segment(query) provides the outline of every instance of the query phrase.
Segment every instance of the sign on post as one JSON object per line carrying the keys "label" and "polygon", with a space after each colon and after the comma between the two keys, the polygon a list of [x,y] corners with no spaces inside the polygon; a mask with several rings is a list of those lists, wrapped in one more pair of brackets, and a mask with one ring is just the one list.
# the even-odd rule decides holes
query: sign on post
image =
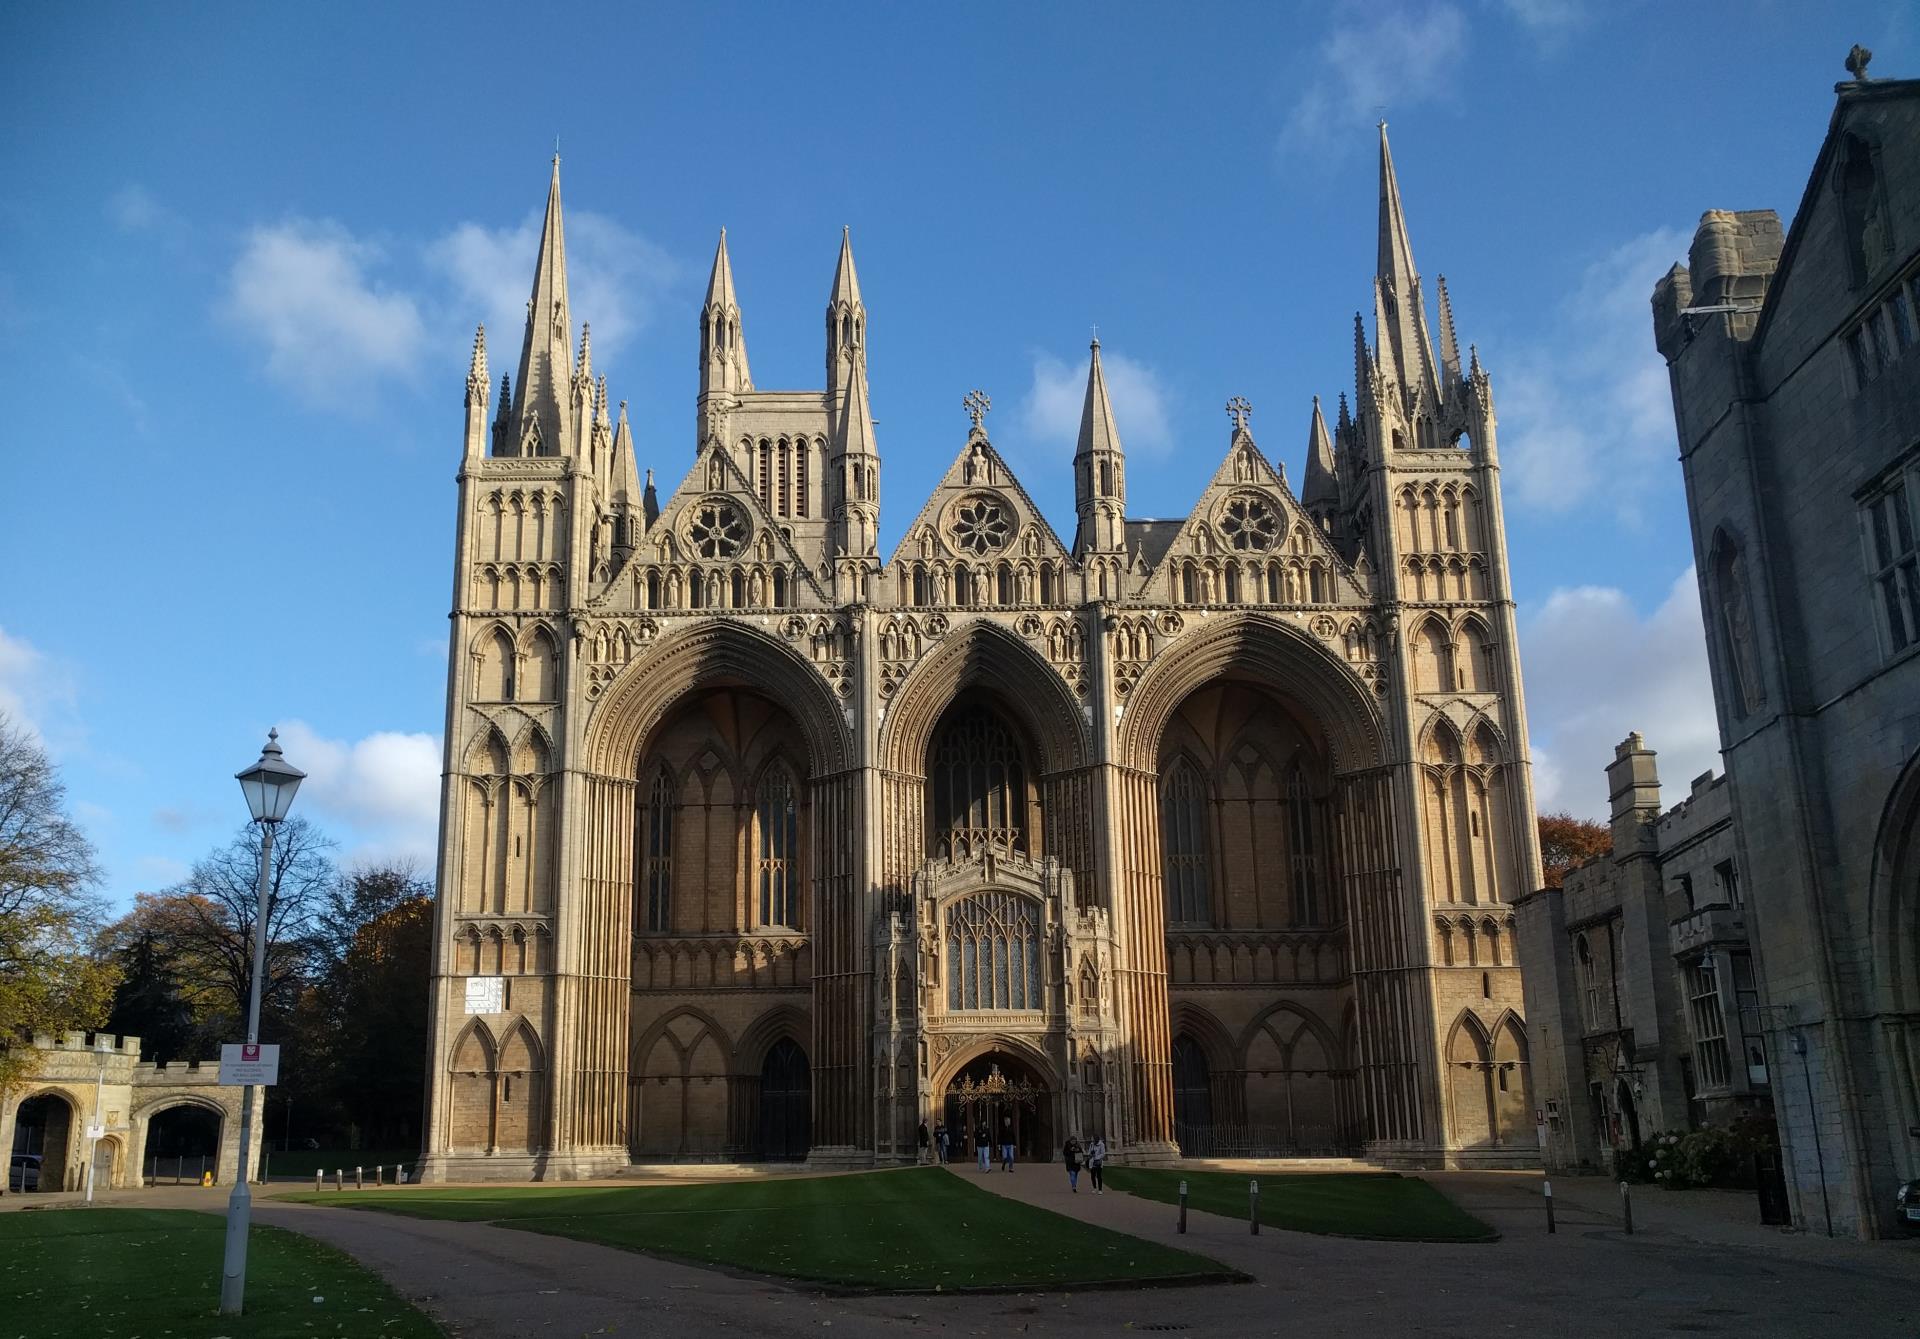
{"label": "sign on post", "polygon": [[105,1138],[107,1129],[102,1125],[88,1125],[86,1129],[86,1138],[95,1141]]}
{"label": "sign on post", "polygon": [[505,978],[497,977],[470,977],[465,980],[465,1011],[466,1015],[495,1014],[505,1012]]}
{"label": "sign on post", "polygon": [[271,1086],[277,1084],[280,1047],[276,1044],[222,1044],[219,1083],[224,1086]]}

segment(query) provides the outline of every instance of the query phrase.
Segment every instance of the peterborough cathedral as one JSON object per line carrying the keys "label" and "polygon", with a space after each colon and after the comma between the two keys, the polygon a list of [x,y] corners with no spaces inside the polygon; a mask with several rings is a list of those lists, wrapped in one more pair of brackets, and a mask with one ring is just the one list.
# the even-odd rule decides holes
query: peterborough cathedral
{"label": "peterborough cathedral", "polygon": [[581,1178],[642,1161],[790,1159],[841,1167],[912,1160],[919,1126],[1012,1128],[1024,1157],[1047,1157],[1067,1135],[1104,1136],[1123,1162],[1200,1155],[1346,1154],[1414,1166],[1518,1163],[1538,1156],[1510,900],[1535,886],[1539,864],[1489,376],[1458,342],[1443,280],[1431,327],[1382,126],[1372,339],[1356,316],[1354,399],[1309,413],[1299,486],[1257,442],[1236,396],[1221,460],[1184,519],[1130,517],[1126,453],[1094,343],[1074,463],[1075,525],[1063,539],[992,444],[984,395],[969,394],[951,465],[888,555],[879,548],[882,451],[868,401],[868,313],[845,236],[824,309],[824,389],[757,389],[724,233],[699,317],[696,461],[670,495],[657,492],[570,310],[557,159],[518,365],[494,391],[483,331],[473,345],[458,493],[433,1002],[427,1179]]}

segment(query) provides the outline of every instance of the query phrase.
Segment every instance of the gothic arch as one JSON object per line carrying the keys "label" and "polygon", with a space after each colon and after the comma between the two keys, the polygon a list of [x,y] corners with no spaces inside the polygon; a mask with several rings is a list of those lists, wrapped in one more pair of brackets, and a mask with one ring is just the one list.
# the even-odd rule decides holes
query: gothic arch
{"label": "gothic arch", "polygon": [[977,1038],[957,1048],[937,1065],[929,1087],[936,1094],[943,1093],[956,1076],[969,1064],[985,1055],[998,1051],[1016,1056],[1049,1088],[1058,1092],[1062,1087],[1057,1067],[1044,1051],[1028,1039],[1011,1035],[994,1035]]}
{"label": "gothic arch", "polygon": [[807,1014],[793,1005],[785,1004],[768,1009],[753,1020],[742,1032],[731,1053],[732,1073],[744,1076],[758,1076],[770,1050],[783,1039],[794,1041],[804,1051],[809,1050],[811,1041],[811,1023]]}
{"label": "gothic arch", "polygon": [[1873,932],[1872,982],[1876,1007],[1889,1014],[1920,1012],[1920,751],[1908,760],[1890,791],[1877,828],[1868,896],[1868,920]]}
{"label": "gothic arch", "polygon": [[1335,774],[1370,766],[1383,756],[1383,726],[1367,685],[1310,634],[1263,614],[1247,612],[1210,619],[1205,627],[1177,639],[1146,671],[1131,694],[1119,724],[1117,761],[1148,771],[1156,766],[1159,741],[1170,719],[1189,695],[1214,679],[1246,677],[1292,694],[1327,734]]}
{"label": "gothic arch", "polygon": [[689,1048],[682,1046],[678,1039],[669,1034],[670,1025],[676,1020],[683,1017],[691,1018],[703,1028],[703,1036],[712,1038],[724,1056],[733,1056],[735,1049],[725,1029],[713,1015],[694,1005],[682,1004],[667,1011],[658,1018],[636,1039],[633,1050],[635,1057],[642,1063],[662,1036],[668,1036],[675,1051],[684,1054]]}
{"label": "gothic arch", "polygon": [[629,775],[645,741],[678,704],[700,688],[736,685],[751,687],[790,713],[806,739],[809,753],[808,775],[819,777],[843,771],[851,765],[852,749],[843,709],[815,667],[784,641],[740,623],[716,619],[699,622],[628,665],[607,691],[586,730],[584,754],[586,767],[603,775]]}
{"label": "gothic arch", "polygon": [[[1302,1028],[1295,1032],[1293,1040],[1297,1042],[1301,1031],[1309,1032],[1319,1044],[1330,1066],[1339,1068],[1344,1062],[1344,1054],[1334,1033],[1320,1018],[1304,1007],[1290,1000],[1282,1000],[1269,1005],[1254,1017],[1242,1031],[1235,1048],[1235,1053],[1244,1065],[1254,1043],[1263,1031],[1268,1031],[1272,1020],[1278,1016],[1289,1015],[1301,1020]],[[1291,1057],[1292,1047],[1289,1043],[1287,1055]]]}
{"label": "gothic arch", "polygon": [[924,770],[927,749],[941,716],[965,687],[982,687],[992,691],[1030,733],[1039,752],[1037,774],[1041,776],[1077,769],[1091,760],[1082,711],[1066,684],[1026,641],[994,623],[976,622],[952,633],[907,676],[886,715],[879,742],[882,767],[913,776]]}
{"label": "gothic arch", "polygon": [[1240,1042],[1232,1036],[1212,1011],[1188,1001],[1174,1003],[1169,1016],[1169,1039],[1185,1034],[1192,1038],[1202,1050],[1214,1075],[1223,1075],[1239,1070],[1244,1052]]}

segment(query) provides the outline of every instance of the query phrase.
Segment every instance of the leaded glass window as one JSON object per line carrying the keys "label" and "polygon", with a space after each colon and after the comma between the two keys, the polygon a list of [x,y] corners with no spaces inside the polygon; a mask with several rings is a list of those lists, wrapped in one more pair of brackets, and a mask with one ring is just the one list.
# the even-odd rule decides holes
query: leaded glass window
{"label": "leaded glass window", "polygon": [[784,766],[776,764],[762,778],[756,800],[758,907],[760,925],[771,927],[798,927],[797,868],[798,844],[798,816],[792,777]]}
{"label": "leaded glass window", "polygon": [[1315,925],[1321,923],[1321,870],[1315,828],[1314,804],[1307,787],[1303,771],[1297,764],[1290,772],[1287,784],[1287,799],[1293,882],[1293,910],[1295,925]]}
{"label": "leaded glass window", "polygon": [[933,747],[929,771],[932,811],[930,844],[934,855],[963,860],[984,849],[1027,852],[1026,782],[1020,746],[1005,725],[983,705],[963,708],[944,726]]}
{"label": "leaded glass window", "polygon": [[948,1008],[955,1010],[1036,1010],[1042,1008],[1038,905],[1033,900],[1012,893],[982,892],[956,901],[947,912],[947,978]]}
{"label": "leaded glass window", "polygon": [[645,925],[648,931],[663,932],[671,928],[671,895],[673,876],[673,823],[675,794],[671,776],[664,764],[657,773],[650,790],[644,818],[642,873]]}
{"label": "leaded glass window", "polygon": [[1182,757],[1173,765],[1162,787],[1162,811],[1163,879],[1168,923],[1175,925],[1202,925],[1210,923],[1211,864],[1209,835],[1207,829],[1207,795],[1205,782],[1191,761]]}

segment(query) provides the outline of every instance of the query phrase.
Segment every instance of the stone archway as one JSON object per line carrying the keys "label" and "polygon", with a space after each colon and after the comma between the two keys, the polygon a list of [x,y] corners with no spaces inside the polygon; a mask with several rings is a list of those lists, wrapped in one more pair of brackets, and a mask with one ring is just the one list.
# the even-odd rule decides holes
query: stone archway
{"label": "stone archway", "polygon": [[14,1118],[12,1154],[39,1158],[36,1191],[48,1192],[77,1188],[68,1184],[69,1173],[83,1160],[82,1148],[84,1129],[78,1110],[63,1092],[49,1089],[32,1095],[19,1104]]}
{"label": "stone archway", "polygon": [[992,1162],[998,1163],[1001,1143],[1012,1142],[1017,1161],[1048,1161],[1052,1158],[1057,1139],[1059,1092],[1047,1073],[1014,1050],[994,1047],[982,1051],[950,1071],[942,1087],[938,1110],[950,1130],[957,1133],[956,1147],[974,1156],[985,1132]]}

